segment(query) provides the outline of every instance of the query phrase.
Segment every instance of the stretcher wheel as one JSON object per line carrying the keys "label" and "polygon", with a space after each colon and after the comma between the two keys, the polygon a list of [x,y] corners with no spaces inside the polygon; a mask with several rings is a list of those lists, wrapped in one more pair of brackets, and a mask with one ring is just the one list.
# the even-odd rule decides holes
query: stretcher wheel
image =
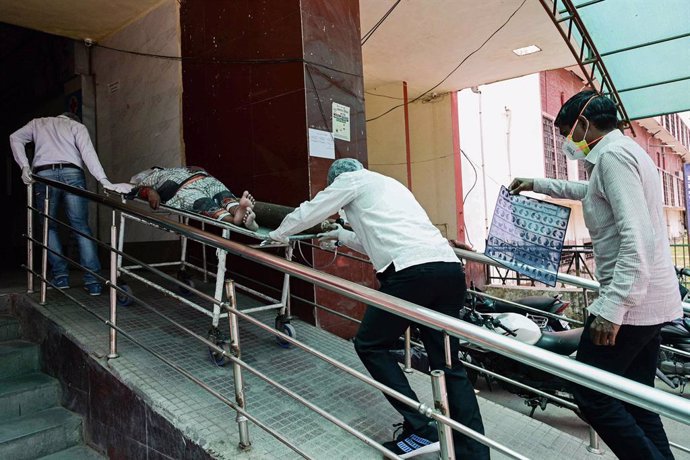
{"label": "stretcher wheel", "polygon": [[133,302],[133,298],[130,296],[133,292],[130,286],[125,283],[122,283],[117,286],[125,292],[117,291],[116,298],[118,305],[123,306],[130,306]]}
{"label": "stretcher wheel", "polygon": [[[224,351],[230,355],[231,351],[230,343],[226,340],[221,337],[220,331],[216,328],[213,328],[209,331],[208,340],[214,343]],[[209,347],[208,349],[210,357],[213,363],[217,366],[222,367],[229,363],[230,359],[226,356],[221,354],[215,350]]]}
{"label": "stretcher wheel", "polygon": [[[283,333],[292,338],[296,338],[297,335],[296,330],[291,324],[281,317],[277,317],[275,323],[275,329]],[[279,336],[276,336],[276,340],[279,345],[284,348],[290,348],[290,342],[286,341]]]}

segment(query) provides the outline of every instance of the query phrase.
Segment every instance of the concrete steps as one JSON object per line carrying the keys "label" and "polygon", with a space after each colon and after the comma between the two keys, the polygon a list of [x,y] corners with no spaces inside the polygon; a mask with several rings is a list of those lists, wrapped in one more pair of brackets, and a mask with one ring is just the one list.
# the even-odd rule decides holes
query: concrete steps
{"label": "concrete steps", "polygon": [[20,331],[19,322],[13,317],[6,315],[0,315],[0,415],[0,458],[16,460],[33,459],[45,457],[55,460],[104,459],[98,453],[82,445],[82,421],[81,417],[59,406],[60,386],[57,380],[40,372],[40,348],[35,344],[20,340]]}
{"label": "concrete steps", "polygon": [[105,458],[92,449],[85,446],[76,446],[44,457],[40,457],[39,460],[101,460]]}
{"label": "concrete steps", "polygon": [[82,421],[80,417],[61,407],[54,407],[29,415],[12,418],[0,423],[0,457],[15,460],[33,459],[50,454],[72,447],[82,441]]}

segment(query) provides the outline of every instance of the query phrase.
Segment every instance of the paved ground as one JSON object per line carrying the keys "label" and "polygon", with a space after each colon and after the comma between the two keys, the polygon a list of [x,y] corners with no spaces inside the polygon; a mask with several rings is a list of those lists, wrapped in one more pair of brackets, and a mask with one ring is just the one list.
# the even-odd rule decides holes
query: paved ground
{"label": "paved ground", "polygon": [[[277,459],[299,458],[293,452],[256,426],[250,427],[253,446],[250,452],[240,453],[237,448],[238,437],[234,411],[129,341],[121,338],[118,359],[108,361],[107,365],[124,381],[134,387],[164,415],[218,458]],[[384,441],[392,437],[392,425],[400,419],[380,393],[324,362],[296,348],[284,349],[279,347],[271,335],[244,321],[241,325],[241,342],[244,361],[375,440]],[[313,459],[356,459],[382,458],[374,450],[251,374],[245,372],[247,385],[247,405],[250,413],[294,442]],[[495,395],[482,390],[480,402],[488,436],[533,459],[583,459],[614,458],[609,452],[600,457],[587,452],[581,423],[568,413],[559,414],[557,418],[569,421],[553,427],[483,397]],[[215,367],[210,361],[204,345],[191,338],[140,305],[119,308],[119,325],[143,343],[175,362],[230,399],[234,400],[231,369]],[[107,354],[107,331],[103,324],[57,292],[49,291],[49,303],[43,309],[48,316],[65,327],[68,332],[89,351],[102,358]],[[133,283],[134,292],[151,305],[193,331],[205,336],[211,319],[194,310],[141,285]],[[295,325],[299,340],[360,371],[364,371],[350,343],[296,320]],[[78,288],[66,290],[95,313],[106,317],[108,310],[108,297],[91,298]],[[428,376],[416,373],[410,376],[412,384],[422,401],[431,402]],[[267,324],[273,323],[273,313],[265,312],[255,316]],[[239,306],[246,308],[256,304],[243,296]],[[494,450],[493,458],[506,458]],[[3,282],[0,291],[11,289]],[[221,324],[227,332],[226,323]]]}

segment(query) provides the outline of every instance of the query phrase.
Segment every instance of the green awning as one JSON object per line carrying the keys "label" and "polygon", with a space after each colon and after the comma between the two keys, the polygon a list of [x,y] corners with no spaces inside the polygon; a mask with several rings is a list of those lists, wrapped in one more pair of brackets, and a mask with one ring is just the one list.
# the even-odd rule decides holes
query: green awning
{"label": "green awning", "polygon": [[[610,77],[631,120],[690,110],[690,0],[571,0],[601,57]],[[573,37],[581,45],[581,35],[574,30]],[[559,10],[563,9],[563,2],[559,1]],[[568,12],[560,11],[561,16],[567,16]],[[594,74],[600,82],[601,75]]]}

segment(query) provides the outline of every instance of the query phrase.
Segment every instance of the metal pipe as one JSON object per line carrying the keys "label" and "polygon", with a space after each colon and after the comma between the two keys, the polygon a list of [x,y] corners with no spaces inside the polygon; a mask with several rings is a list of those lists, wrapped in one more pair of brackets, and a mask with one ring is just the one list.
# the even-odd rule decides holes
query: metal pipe
{"label": "metal pipe", "polygon": [[[237,310],[236,294],[233,281],[228,279],[225,283],[226,296],[231,307],[228,311],[228,316],[230,335],[230,349],[233,356],[240,360],[241,354],[239,327],[237,317],[233,312]],[[244,393],[244,385],[242,373],[242,369],[238,361],[233,361],[233,379],[235,391],[235,400],[238,406],[246,410],[246,401]],[[251,443],[248,430],[247,419],[238,412],[236,420],[238,424],[238,429],[240,437],[240,448],[246,450],[251,447]]]}
{"label": "metal pipe", "polygon": [[501,302],[527,311],[528,312],[541,316],[565,321],[579,325],[584,325],[581,321],[566,317],[561,315],[555,314],[522,304],[495,296],[482,292],[468,289],[467,292],[471,294]]}
{"label": "metal pipe", "polygon": [[690,448],[678,444],[673,442],[669,442],[669,445],[672,447],[687,453],[690,453]]}
{"label": "metal pipe", "polygon": [[600,447],[598,434],[596,432],[590,425],[589,428],[589,445],[586,447],[587,451],[597,455],[602,455],[604,452]]}
{"label": "metal pipe", "polygon": [[40,305],[46,305],[47,289],[47,275],[48,255],[49,221],[50,197],[50,186],[45,186],[45,194],[43,206],[44,217],[43,218],[43,231],[42,238],[43,236],[42,265],[42,278],[40,296]]}
{"label": "metal pipe", "polygon": [[578,411],[578,406],[575,404],[559,397],[550,394],[510,378],[484,368],[480,367],[469,362],[461,359],[463,366],[473,369],[479,372],[493,377],[519,387],[529,391],[539,396],[542,396],[553,401],[566,408],[574,411]]}
{"label": "metal pipe", "polygon": [[[566,284],[598,292],[601,285],[597,281],[578,277],[564,273],[557,273],[557,280]],[[483,254],[472,251],[454,248],[454,250],[457,256],[463,259],[475,261],[490,266],[505,268],[507,268]],[[682,303],[685,314],[690,314],[690,303],[686,302]]]}
{"label": "metal pipe", "polygon": [[411,407],[415,408],[418,412],[436,420],[437,422],[450,425],[453,429],[498,451],[513,458],[523,459],[528,460],[524,456],[497,442],[449,418],[435,412],[431,408],[424,404],[410,398],[382,384],[370,377],[365,375],[309,346],[302,343],[283,333],[276,330],[253,317],[244,313],[237,309],[236,313],[239,317],[297,347],[319,358],[346,373],[381,391],[385,394]]}
{"label": "metal pipe", "polygon": [[409,327],[405,330],[404,339],[404,369],[403,369],[405,373],[411,373],[413,372],[411,360],[411,328]]}
{"label": "metal pipe", "polygon": [[[208,281],[207,258],[207,256],[206,245],[202,243],[201,245],[202,247],[202,266],[203,280],[206,284]],[[205,232],[205,222],[201,221],[201,230]]]}
{"label": "metal pipe", "polygon": [[[456,337],[464,338],[483,347],[544,371],[557,374],[565,379],[624,401],[684,423],[690,421],[690,402],[625,378],[514,340],[437,312],[328,274],[317,271],[232,241],[225,240],[219,237],[147,212],[136,210],[137,213],[170,230],[184,234],[216,248],[222,248],[245,259],[273,268],[344,296],[379,308],[436,330],[444,330]],[[79,196],[91,197],[95,201],[132,213],[133,209],[114,200],[77,188],[59,184],[64,189]],[[40,177],[41,182],[51,185],[57,183]]]}
{"label": "metal pipe", "polygon": [[485,231],[485,236],[488,236],[489,230],[488,203],[486,179],[486,168],[484,146],[483,115],[482,117],[482,92],[475,86],[471,88],[472,92],[478,95],[478,116],[479,126],[480,148],[483,194],[484,215]]}
{"label": "metal pipe", "polygon": [[[117,253],[113,250],[111,250],[110,255],[110,312],[110,324],[117,325],[117,292],[116,288],[117,284]],[[108,358],[113,359],[118,357],[117,348],[117,332],[114,328],[110,328],[109,333],[109,351]],[[113,209],[112,213],[111,238],[111,249],[115,249],[118,239],[116,221],[116,213]]]}
{"label": "metal pipe", "polygon": [[[166,365],[173,369],[231,408],[235,410],[242,415],[302,457],[309,460],[311,457],[292,443],[279,433],[271,428],[212,388],[203,381],[196,377],[188,371],[169,360],[162,355],[136,339],[117,326],[112,324],[106,319],[91,310],[86,306],[75,298],[64,291],[59,291],[64,295],[81,308],[111,328],[116,329],[118,333],[158,359]],[[216,345],[197,335],[178,323],[164,316],[151,307],[147,306],[153,312],[167,319],[172,323],[195,338],[199,339],[217,352],[224,353],[222,349]],[[140,304],[145,305],[140,299],[136,299]],[[34,275],[39,276],[39,274],[34,272]]]}
{"label": "metal pipe", "polygon": [[[27,267],[33,271],[33,243],[30,239],[33,238],[33,188],[31,182],[27,186],[27,234],[31,238],[27,239]],[[33,293],[34,287],[34,278],[32,273],[27,271],[27,293]]]}
{"label": "metal pipe", "polygon": [[[445,376],[443,371],[439,370],[431,370],[432,392],[434,401],[435,409],[446,417],[450,417]],[[453,433],[450,427],[444,424],[437,425],[441,452],[441,458],[444,460],[454,460],[455,456],[453,438]]]}
{"label": "metal pipe", "polygon": [[444,347],[445,363],[446,367],[451,368],[452,368],[452,356],[450,342],[450,338],[448,334],[444,331],[443,334]]}

